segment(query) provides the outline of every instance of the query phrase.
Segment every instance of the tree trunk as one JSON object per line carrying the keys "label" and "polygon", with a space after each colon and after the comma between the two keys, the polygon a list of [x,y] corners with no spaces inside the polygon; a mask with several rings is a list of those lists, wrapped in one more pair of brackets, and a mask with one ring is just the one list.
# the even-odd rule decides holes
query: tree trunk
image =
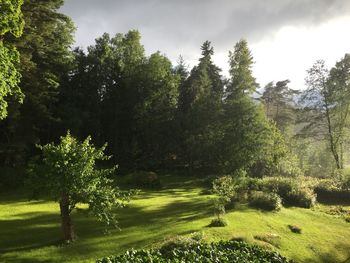
{"label": "tree trunk", "polygon": [[60,204],[61,218],[61,223],[64,241],[74,241],[75,237],[76,237],[74,231],[70,216],[69,199],[68,195],[63,193],[61,199],[59,203]]}

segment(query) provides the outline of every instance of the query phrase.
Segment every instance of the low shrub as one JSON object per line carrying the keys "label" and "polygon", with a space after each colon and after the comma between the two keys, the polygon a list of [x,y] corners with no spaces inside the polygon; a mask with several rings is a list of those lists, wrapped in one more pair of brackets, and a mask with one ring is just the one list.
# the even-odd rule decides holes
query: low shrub
{"label": "low shrub", "polygon": [[315,193],[316,191],[318,201],[328,203],[328,202],[332,202],[334,201],[344,203],[349,202],[350,198],[350,190],[347,186],[348,182],[346,181],[348,180],[340,181],[329,179],[322,179],[324,180],[319,180],[318,184],[315,187]]}
{"label": "low shrub", "polygon": [[140,171],[138,171],[127,175],[126,181],[129,186],[146,189],[159,189],[162,187],[160,179],[158,175],[154,172]]}
{"label": "low shrub", "polygon": [[216,219],[212,219],[211,223],[207,226],[210,227],[223,227],[227,226],[227,223],[225,219],[221,218],[214,218]]}
{"label": "low shrub", "polygon": [[256,245],[250,245],[244,242],[226,241],[219,241],[221,242],[211,244],[201,243],[190,244],[178,247],[175,246],[169,250],[164,254],[159,250],[140,250],[136,251],[134,250],[128,251],[121,255],[117,256],[108,257],[98,260],[97,263],[122,263],[131,262],[135,263],[139,262],[145,263],[149,263],[153,262],[162,263],[191,262],[210,262],[235,263],[248,262],[285,263],[289,262],[287,259],[276,252],[266,250]]}
{"label": "low shrub", "polygon": [[249,199],[249,205],[253,207],[268,211],[274,211],[272,210],[278,211],[281,209],[282,205],[281,198],[275,193],[268,193],[260,191],[255,191],[250,194]]}
{"label": "low shrub", "polygon": [[235,186],[233,178],[230,176],[224,176],[214,180],[212,186],[212,191],[213,193],[218,195],[223,198],[224,198],[228,201],[232,199],[235,195]]}
{"label": "low shrub", "polygon": [[300,227],[293,225],[288,225],[288,228],[294,233],[301,234],[302,230]]}
{"label": "low shrub", "polygon": [[316,202],[316,195],[312,189],[308,188],[295,188],[287,194],[286,201],[287,204],[299,207],[306,208],[310,208],[314,206]]}
{"label": "low shrub", "polygon": [[298,178],[294,179],[290,178],[274,177],[266,178],[261,181],[261,190],[267,192],[273,192],[279,195],[282,199],[284,205],[300,207],[307,208],[313,207],[316,202],[316,195],[312,189],[304,184],[304,178]]}

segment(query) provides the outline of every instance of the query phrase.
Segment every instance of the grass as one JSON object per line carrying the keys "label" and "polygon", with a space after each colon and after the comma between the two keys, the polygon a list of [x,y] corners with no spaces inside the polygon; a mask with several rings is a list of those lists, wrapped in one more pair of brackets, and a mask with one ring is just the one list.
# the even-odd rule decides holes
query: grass
{"label": "grass", "polygon": [[[202,232],[206,241],[215,241],[237,237],[259,244],[267,248],[277,250],[283,255],[298,262],[345,262],[350,256],[350,224],[341,218],[327,214],[323,211],[329,206],[321,205],[313,209],[291,208],[284,208],[278,212],[264,212],[248,208],[244,205],[240,205],[233,210],[228,212],[224,217],[228,222],[228,226],[220,228],[207,228],[213,217],[212,208],[212,196],[202,194],[203,188],[189,180],[185,183],[177,183],[181,180],[168,179],[166,188],[160,191],[143,191],[125,209],[118,211],[121,231],[114,230],[109,235],[103,234],[104,227],[91,218],[86,218],[82,212],[74,213],[73,218],[79,238],[77,242],[68,246],[60,245],[59,241],[60,233],[60,222],[58,204],[44,200],[36,201],[28,201],[22,193],[0,194],[0,262],[93,262],[97,258],[120,253],[131,248],[150,248],[155,244],[175,235],[184,235],[195,232]],[[302,234],[296,234],[291,232],[287,225],[296,225],[302,228]],[[274,236],[278,236],[278,245],[269,239]]]}

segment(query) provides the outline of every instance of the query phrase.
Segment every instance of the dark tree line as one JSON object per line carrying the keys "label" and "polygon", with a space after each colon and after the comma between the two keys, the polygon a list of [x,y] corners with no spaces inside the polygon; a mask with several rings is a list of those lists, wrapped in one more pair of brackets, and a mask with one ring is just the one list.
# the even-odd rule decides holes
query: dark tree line
{"label": "dark tree line", "polygon": [[209,41],[205,41],[200,48],[201,56],[196,66],[189,70],[184,60],[180,59],[178,65],[173,65],[165,55],[159,52],[147,56],[141,42],[141,34],[135,30],[113,36],[104,34],[85,50],[79,48],[72,50],[74,26],[70,18],[58,12],[64,0],[25,0],[22,9],[25,24],[22,37],[16,38],[19,34],[6,34],[0,37],[10,45],[16,48],[20,54],[18,70],[22,77],[19,86],[25,97],[22,105],[16,97],[6,97],[8,115],[0,124],[0,166],[25,166],[29,158],[36,154],[35,145],[56,141],[69,130],[75,136],[82,140],[91,135],[93,142],[99,146],[108,143],[107,151],[122,170],[128,171],[136,169],[147,170],[178,167],[193,171],[197,169],[230,173],[242,169],[258,176],[295,170],[295,166],[306,172],[305,163],[310,164],[315,156],[310,155],[311,150],[305,155],[306,145],[319,145],[305,142],[322,138],[325,149],[330,149],[338,169],[343,167],[349,116],[349,70],[348,55],[329,72],[323,72],[318,63],[308,73],[308,89],[302,94],[288,87],[289,80],[268,83],[259,99],[255,99],[259,87],[252,73],[253,59],[246,40],[240,40],[229,53],[229,76],[223,76],[221,70],[213,61],[214,49]]}

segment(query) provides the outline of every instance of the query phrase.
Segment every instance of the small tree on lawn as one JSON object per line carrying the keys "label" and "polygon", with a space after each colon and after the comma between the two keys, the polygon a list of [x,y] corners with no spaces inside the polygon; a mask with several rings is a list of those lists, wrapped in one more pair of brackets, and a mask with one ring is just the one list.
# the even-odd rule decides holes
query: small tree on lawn
{"label": "small tree on lawn", "polygon": [[51,199],[59,202],[63,235],[65,241],[72,241],[76,238],[71,219],[71,214],[78,203],[88,204],[90,213],[98,218],[98,220],[104,222],[109,226],[117,226],[117,222],[113,212],[113,208],[123,206],[123,203],[129,199],[131,193],[123,193],[117,187],[113,186],[112,180],[107,177],[114,172],[116,167],[109,169],[96,169],[96,160],[107,160],[111,156],[106,156],[104,152],[106,145],[98,149],[91,144],[90,136],[81,143],[68,132],[66,136],[61,138],[59,144],[49,144],[42,146],[38,146],[42,151],[42,158],[38,161],[33,162],[30,167],[30,183],[42,192],[48,195]]}

